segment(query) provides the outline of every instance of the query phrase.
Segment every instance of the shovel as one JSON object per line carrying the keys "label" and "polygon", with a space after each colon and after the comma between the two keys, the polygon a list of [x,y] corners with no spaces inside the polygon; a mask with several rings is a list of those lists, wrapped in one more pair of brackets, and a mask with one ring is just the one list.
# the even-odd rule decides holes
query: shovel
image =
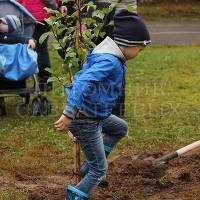
{"label": "shovel", "polygon": [[197,141],[182,148],[168,154],[156,159],[152,157],[153,156],[143,159],[145,160],[149,160],[153,162],[153,163],[160,164],[164,164],[169,163],[167,162],[182,155],[190,151],[200,147],[200,140],[198,141]]}

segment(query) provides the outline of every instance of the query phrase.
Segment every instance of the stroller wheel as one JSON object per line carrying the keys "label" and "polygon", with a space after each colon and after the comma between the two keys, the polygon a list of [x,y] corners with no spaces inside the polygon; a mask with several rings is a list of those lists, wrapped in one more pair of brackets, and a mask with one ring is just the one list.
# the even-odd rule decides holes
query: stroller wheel
{"label": "stroller wheel", "polygon": [[5,104],[4,97],[0,97],[0,115],[2,116],[6,114]]}
{"label": "stroller wheel", "polygon": [[35,116],[40,116],[41,114],[41,99],[38,97],[37,97],[33,99],[32,104],[32,115]]}
{"label": "stroller wheel", "polygon": [[46,97],[41,97],[41,113],[46,116],[47,114],[48,116],[51,112],[51,104],[48,98]]}

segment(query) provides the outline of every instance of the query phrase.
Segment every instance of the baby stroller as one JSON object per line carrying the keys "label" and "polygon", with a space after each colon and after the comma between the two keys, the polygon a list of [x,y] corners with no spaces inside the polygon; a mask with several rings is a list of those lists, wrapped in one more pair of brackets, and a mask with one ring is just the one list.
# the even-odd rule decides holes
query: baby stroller
{"label": "baby stroller", "polygon": [[[32,101],[32,113],[34,116],[38,116],[42,114],[46,115],[50,114],[51,110],[51,104],[47,97],[43,96],[40,95],[39,85],[35,73],[34,73],[29,77],[28,77],[15,81],[17,80],[12,80],[5,78],[5,76],[0,76],[0,115],[5,115],[6,113],[5,102],[5,97],[12,96],[12,95],[17,96],[15,95],[22,97],[25,104],[26,105],[28,105],[30,101],[30,94],[32,93],[36,93],[37,95]],[[15,15],[20,19],[22,26],[23,32],[28,36],[32,36],[34,30],[34,26],[37,22],[35,18],[20,4],[14,0],[0,0],[0,17],[4,17],[6,15]],[[30,83],[30,78],[33,83],[31,87],[28,87],[28,80]],[[4,52],[0,52],[0,56],[1,56],[5,53]],[[9,47],[14,46],[12,45],[7,45],[9,49]],[[0,70],[0,75],[1,75],[1,71]],[[16,66],[11,66],[14,67]]]}

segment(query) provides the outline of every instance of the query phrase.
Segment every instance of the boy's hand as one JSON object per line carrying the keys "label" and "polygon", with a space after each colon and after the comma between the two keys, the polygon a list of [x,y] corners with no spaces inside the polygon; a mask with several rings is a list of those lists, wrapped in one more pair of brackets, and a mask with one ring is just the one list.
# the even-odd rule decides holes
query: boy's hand
{"label": "boy's hand", "polygon": [[54,126],[56,130],[61,131],[66,131],[71,123],[72,119],[71,119],[64,115],[61,115],[60,119],[54,123]]}
{"label": "boy's hand", "polygon": [[67,7],[65,6],[61,6],[59,9],[60,13],[62,14],[67,13]]}
{"label": "boy's hand", "polygon": [[35,48],[36,46],[34,40],[33,39],[29,39],[28,44],[28,48],[36,49]]}

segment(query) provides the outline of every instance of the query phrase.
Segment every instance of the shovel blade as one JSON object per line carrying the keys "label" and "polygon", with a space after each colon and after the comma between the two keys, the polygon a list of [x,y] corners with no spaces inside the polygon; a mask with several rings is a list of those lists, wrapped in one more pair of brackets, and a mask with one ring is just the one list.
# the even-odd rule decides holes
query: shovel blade
{"label": "shovel blade", "polygon": [[154,158],[149,157],[144,160],[150,160],[154,163],[159,164],[166,164],[171,160],[178,157],[178,153],[175,151],[173,152],[172,152],[168,154],[156,159]]}
{"label": "shovel blade", "polygon": [[157,159],[152,156],[150,156],[144,159],[146,161],[151,161],[152,163],[162,165],[160,164],[165,164],[168,163],[164,160],[160,160],[159,158]]}
{"label": "shovel blade", "polygon": [[154,162],[156,159],[152,156],[150,156],[144,159],[146,161],[150,161]]}

